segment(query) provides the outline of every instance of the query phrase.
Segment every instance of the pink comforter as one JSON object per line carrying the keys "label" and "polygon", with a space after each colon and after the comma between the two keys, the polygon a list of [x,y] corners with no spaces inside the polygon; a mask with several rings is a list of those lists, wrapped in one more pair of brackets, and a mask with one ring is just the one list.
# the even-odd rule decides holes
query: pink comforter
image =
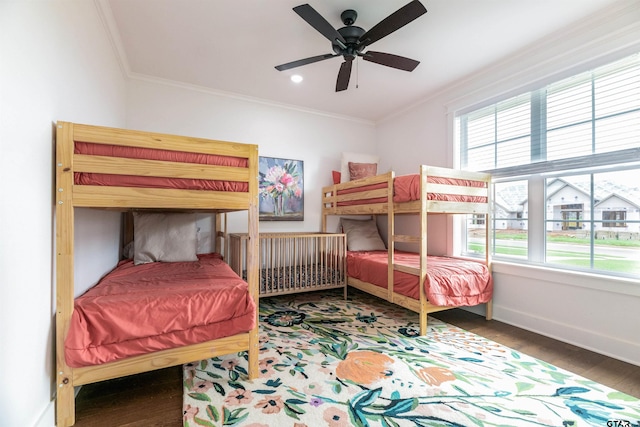
{"label": "pink comforter", "polygon": [[[428,256],[427,267],[427,278],[424,284],[426,294],[430,303],[437,306],[471,306],[487,302],[492,298],[493,284],[492,277],[486,265],[480,262],[455,258],[432,256]],[[387,251],[364,251],[358,252],[350,251],[347,255],[347,276],[385,288],[387,287],[387,265],[388,255]],[[404,272],[394,271],[394,292],[416,299],[419,299],[418,277]],[[401,251],[396,251],[394,257],[397,264],[419,268],[419,254]]]}
{"label": "pink comforter", "polygon": [[76,299],[70,327],[65,343],[65,356],[68,365],[74,367],[100,364],[128,357],[206,341],[250,331],[255,324],[256,306],[248,291],[248,285],[236,275],[218,254],[199,255],[199,261],[134,265],[132,260],[123,261],[94,287]]}
{"label": "pink comforter", "polygon": [[[400,203],[420,200],[420,174],[411,174],[398,176],[394,178],[393,201],[396,203]],[[427,200],[463,202],[486,203],[488,198],[480,196],[469,196],[430,192],[431,193],[427,193]],[[481,181],[477,181],[439,177],[435,176],[427,176],[427,183],[453,185],[467,187],[483,188],[486,184]],[[379,189],[387,188],[387,182],[380,183],[338,191],[338,195],[357,193]],[[387,198],[379,198],[339,202],[337,206],[345,206],[378,203],[387,203]]]}
{"label": "pink comforter", "polygon": [[[181,178],[172,178],[136,175],[122,175],[82,172],[76,172],[74,176],[74,184],[81,185],[114,186],[152,188],[168,188],[213,191],[248,192],[248,184],[244,182]],[[74,153],[79,154],[136,159],[157,160],[181,163],[225,166],[246,168],[248,164],[247,159],[237,157],[157,149],[79,142],[75,142]]]}

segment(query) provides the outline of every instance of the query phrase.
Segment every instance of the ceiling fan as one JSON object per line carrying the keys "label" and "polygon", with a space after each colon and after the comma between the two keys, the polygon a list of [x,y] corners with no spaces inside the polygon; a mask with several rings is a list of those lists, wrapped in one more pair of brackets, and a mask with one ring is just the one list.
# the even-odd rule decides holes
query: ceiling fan
{"label": "ceiling fan", "polygon": [[336,83],[336,92],[346,90],[349,83],[353,60],[360,56],[367,61],[406,71],[413,71],[420,61],[392,54],[374,51],[364,51],[368,46],[406,25],[428,11],[418,0],[413,0],[384,19],[367,31],[354,25],[357,15],[355,10],[349,9],[342,12],[341,19],[345,26],[337,30],[312,7],[308,3],[292,8],[296,13],[331,42],[334,53],[330,53],[302,59],[276,66],[277,70],[282,71],[336,57],[342,56],[345,61],[341,64]]}

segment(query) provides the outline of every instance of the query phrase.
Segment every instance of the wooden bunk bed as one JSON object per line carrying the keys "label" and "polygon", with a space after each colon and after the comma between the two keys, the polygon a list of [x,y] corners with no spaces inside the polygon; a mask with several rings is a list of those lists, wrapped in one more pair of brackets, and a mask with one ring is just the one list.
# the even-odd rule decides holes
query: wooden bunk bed
{"label": "wooden bunk bed", "polygon": [[[253,145],[69,123],[58,121],[56,144],[56,344],[57,426],[69,426],[75,423],[74,387],[82,385],[214,357],[219,355],[248,350],[249,379],[258,377],[258,335],[257,308],[259,300],[258,283],[258,209],[257,204],[258,148]],[[69,366],[65,353],[65,344],[74,314],[74,213],[75,208],[92,208],[144,212],[200,212],[216,214],[237,211],[248,211],[247,281],[232,279],[248,306],[255,306],[255,311],[245,311],[243,331],[226,336],[223,330],[217,338],[125,357],[104,363],[77,367]],[[219,256],[211,261],[226,268],[237,277]],[[167,268],[170,263],[158,263],[152,263]],[[217,157],[216,164],[209,161]]]}
{"label": "wooden bunk bed", "polygon": [[[488,229],[490,222],[490,186],[491,178],[488,174],[421,165],[419,174],[396,177],[394,171],[379,175],[325,187],[322,192],[322,230],[327,231],[327,216],[368,215],[387,215],[387,245],[385,259],[386,280],[382,278],[382,283],[375,284],[355,278],[349,271],[352,259],[348,259],[347,267],[348,285],[414,311],[420,314],[420,335],[426,334],[428,313],[454,308],[455,305],[436,305],[429,300],[426,289],[434,278],[430,275],[429,260],[432,259],[432,264],[439,263],[438,269],[445,263],[452,261],[449,268],[456,269],[455,263],[472,262],[472,269],[482,275],[485,287],[481,302],[486,302],[486,319],[492,319],[492,294],[493,284],[490,268],[490,243]],[[485,260],[481,262],[452,258],[432,257],[427,255],[427,217],[434,214],[471,214],[483,217],[485,230]],[[395,215],[419,215],[419,235],[415,236],[395,234]],[[414,276],[413,297],[407,292],[395,292],[394,282],[400,275]],[[417,244],[419,258],[406,262],[406,254],[396,250],[395,244],[399,242]],[[355,255],[349,248],[349,235],[347,238],[348,256]],[[460,263],[461,270],[467,268]],[[372,270],[370,266],[361,270]],[[402,263],[396,258],[402,258]]]}

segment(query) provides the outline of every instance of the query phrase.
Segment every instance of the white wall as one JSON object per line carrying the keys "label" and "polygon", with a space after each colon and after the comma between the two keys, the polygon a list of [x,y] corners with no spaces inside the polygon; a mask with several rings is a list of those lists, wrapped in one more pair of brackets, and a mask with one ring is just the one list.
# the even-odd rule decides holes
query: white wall
{"label": "white wall", "polygon": [[[321,231],[320,203],[321,199],[321,187],[332,184],[331,170],[340,170],[341,152],[375,153],[375,126],[369,122],[319,114],[237,98],[231,98],[195,87],[171,85],[161,82],[133,78],[128,85],[127,128],[255,144],[259,144],[259,155],[264,156],[300,160],[304,161],[304,221],[260,221],[260,231]],[[229,232],[246,232],[246,214],[234,213],[230,218]]]}
{"label": "white wall", "polygon": [[[420,104],[389,118],[378,125],[377,142],[380,156],[397,170],[405,171],[408,164],[415,168],[421,163],[443,166],[453,166],[452,114],[458,109],[488,101],[493,97],[523,93],[537,83],[568,76],[580,70],[585,70],[640,50],[640,8],[637,1],[620,1],[608,11],[579,26],[565,29],[562,34],[555,35],[434,95]],[[635,282],[614,279],[604,276],[580,275],[564,272],[554,272],[546,269],[505,264],[495,261],[494,266],[495,293],[494,298],[494,318],[512,324],[636,364],[640,366],[640,343],[638,336],[640,321],[637,315],[640,304],[640,290]],[[452,221],[447,220],[448,232],[443,236],[441,227],[429,227],[429,251],[451,253],[454,243]],[[398,150],[398,144],[403,144],[404,149]]]}
{"label": "white wall", "polygon": [[[377,142],[378,150],[381,160],[381,171],[393,169],[397,175],[419,173],[419,165],[424,164],[435,166],[447,167],[451,166],[451,150],[448,144],[448,128],[446,119],[446,109],[442,104],[435,102],[425,102],[416,107],[399,112],[393,117],[378,125],[377,134]],[[428,216],[428,226],[429,234],[428,249],[429,253],[441,255],[447,254],[447,248],[451,242],[451,237],[447,230],[447,218],[441,215],[437,216]],[[396,218],[395,234],[419,235],[419,223],[414,216]],[[386,218],[378,218],[378,225],[382,234],[386,237],[387,227]],[[396,247],[403,250],[418,251],[417,246],[399,243]]]}
{"label": "white wall", "polygon": [[[118,126],[124,125],[125,88],[124,80],[93,2],[82,0],[24,2],[1,0],[0,5],[0,180],[3,186],[0,216],[0,379],[0,426],[52,426],[54,422],[54,357],[53,352],[55,291],[54,285],[54,123],[58,120]],[[119,218],[114,213],[83,211],[75,216],[80,232],[76,237],[76,279],[80,287],[87,287],[116,262]],[[95,230],[91,224],[95,216],[99,217],[100,230]]]}

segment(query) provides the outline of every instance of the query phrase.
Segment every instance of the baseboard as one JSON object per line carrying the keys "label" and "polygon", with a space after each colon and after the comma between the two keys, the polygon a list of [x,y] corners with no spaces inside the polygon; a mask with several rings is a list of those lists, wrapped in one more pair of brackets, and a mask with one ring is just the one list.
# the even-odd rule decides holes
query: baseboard
{"label": "baseboard", "polygon": [[625,341],[571,325],[510,309],[504,306],[498,306],[494,304],[494,319],[532,332],[611,357],[640,367],[640,343]]}

